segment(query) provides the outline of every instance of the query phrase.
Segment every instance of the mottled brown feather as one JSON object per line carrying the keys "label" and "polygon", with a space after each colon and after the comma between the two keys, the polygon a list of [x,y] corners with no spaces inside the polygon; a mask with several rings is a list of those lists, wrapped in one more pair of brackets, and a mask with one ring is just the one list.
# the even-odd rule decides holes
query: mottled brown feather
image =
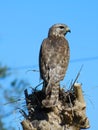
{"label": "mottled brown feather", "polygon": [[[40,56],[39,60],[40,66],[39,64],[40,71],[40,75],[41,79],[42,79],[46,82],[48,83],[51,77],[51,75],[55,75],[53,76],[53,82],[54,80],[55,82],[63,80],[64,76],[65,76],[65,72],[66,72],[69,61],[69,48],[68,41],[63,37],[52,37],[45,39],[42,43],[40,51]],[[54,76],[59,77],[56,80],[55,78]]]}
{"label": "mottled brown feather", "polygon": [[63,80],[68,66],[69,60],[69,46],[68,41],[64,38],[65,34],[69,31],[69,29],[66,25],[62,24],[57,24],[53,26],[52,26],[49,31],[48,38],[44,39],[43,41],[40,49],[39,60],[40,78],[43,79],[44,82],[43,89],[44,90],[46,95],[46,99],[44,100],[43,100],[42,104],[45,106],[50,107],[54,105],[55,105],[58,100],[59,96],[59,85],[61,80]]}

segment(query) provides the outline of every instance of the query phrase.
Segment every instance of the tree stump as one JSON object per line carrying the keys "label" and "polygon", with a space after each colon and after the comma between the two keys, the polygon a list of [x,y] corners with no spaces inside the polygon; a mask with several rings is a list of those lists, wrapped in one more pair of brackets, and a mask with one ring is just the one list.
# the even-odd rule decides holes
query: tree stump
{"label": "tree stump", "polygon": [[88,117],[87,119],[86,112],[86,104],[83,95],[82,91],[81,84],[77,83],[75,83],[72,90],[65,91],[63,88],[60,88],[59,95],[59,100],[56,106],[48,108],[42,105],[42,101],[45,99],[45,95],[42,90],[38,91],[33,91],[32,94],[28,94],[28,92],[26,89],[25,92],[26,105],[27,107],[28,113],[27,116],[24,111],[21,113],[24,113],[23,115],[25,115],[25,119],[21,122],[21,124],[23,128],[23,130],[76,130],[85,129],[90,127]]}

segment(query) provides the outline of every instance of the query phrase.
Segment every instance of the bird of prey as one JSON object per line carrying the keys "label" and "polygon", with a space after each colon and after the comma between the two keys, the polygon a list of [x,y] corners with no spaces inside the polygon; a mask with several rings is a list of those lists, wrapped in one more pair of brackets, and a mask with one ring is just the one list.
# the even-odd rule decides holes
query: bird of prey
{"label": "bird of prey", "polygon": [[65,34],[66,36],[67,32],[70,32],[70,30],[68,26],[64,24],[55,24],[51,27],[50,28],[48,33],[48,37],[45,39],[44,39],[40,48],[39,61],[39,67],[41,80],[42,78],[44,83],[43,86],[43,91],[45,92],[46,98],[46,99],[42,101],[42,104],[47,107],[50,107],[55,106],[58,101],[59,95],[59,93],[60,81],[63,80],[68,66],[70,54],[68,41],[65,38]]}

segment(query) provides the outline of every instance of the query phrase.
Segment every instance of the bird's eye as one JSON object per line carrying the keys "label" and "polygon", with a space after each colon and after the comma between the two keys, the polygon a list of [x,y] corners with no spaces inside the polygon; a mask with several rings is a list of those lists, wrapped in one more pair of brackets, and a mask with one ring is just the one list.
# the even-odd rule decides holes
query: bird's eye
{"label": "bird's eye", "polygon": [[64,27],[62,26],[60,26],[60,29],[64,29]]}

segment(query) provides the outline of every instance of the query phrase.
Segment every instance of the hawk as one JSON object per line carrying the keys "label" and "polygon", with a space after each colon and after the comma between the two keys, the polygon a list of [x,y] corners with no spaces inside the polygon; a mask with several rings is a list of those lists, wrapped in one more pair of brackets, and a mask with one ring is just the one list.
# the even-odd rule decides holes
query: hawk
{"label": "hawk", "polygon": [[67,32],[70,32],[70,30],[68,26],[64,24],[54,24],[49,30],[47,38],[43,40],[40,50],[39,59],[39,67],[41,80],[42,78],[44,83],[43,86],[43,90],[45,93],[46,97],[47,98],[43,100],[42,103],[45,107],[48,107],[55,106],[58,100],[59,96],[59,91],[60,81],[63,80],[68,66],[70,54],[69,53],[69,46],[68,42],[65,38],[65,34],[66,36]]}

